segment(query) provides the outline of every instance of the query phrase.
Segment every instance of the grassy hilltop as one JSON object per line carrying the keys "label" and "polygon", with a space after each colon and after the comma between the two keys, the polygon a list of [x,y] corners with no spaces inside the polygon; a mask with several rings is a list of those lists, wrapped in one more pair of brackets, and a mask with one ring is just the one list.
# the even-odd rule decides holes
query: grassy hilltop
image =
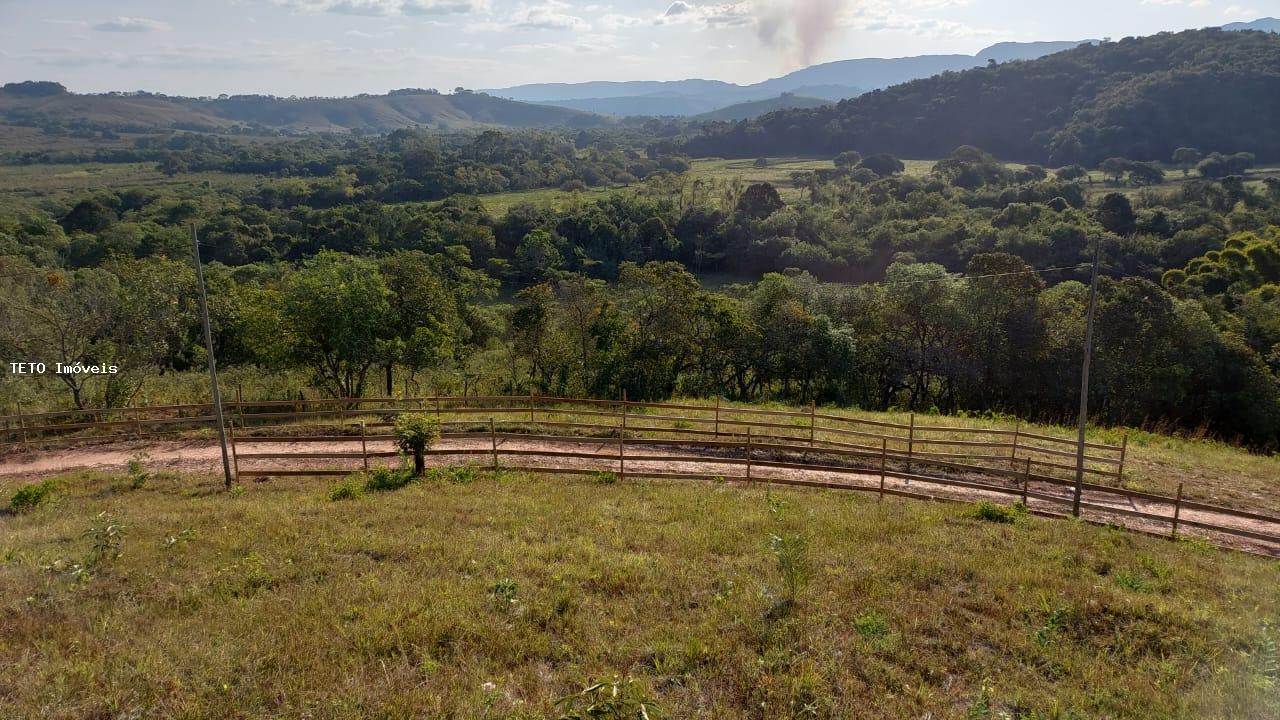
{"label": "grassy hilltop", "polygon": [[234,497],[218,493],[212,478],[78,474],[59,478],[50,505],[0,520],[1,715],[8,717],[427,717],[542,718],[569,711],[555,701],[600,680],[620,679],[628,696],[658,705],[666,717],[1265,718],[1279,713],[1277,562],[1068,522],[1025,517],[980,519],[969,507],[811,491],[751,489],[703,483],[627,483],[453,471],[401,490],[334,502],[314,480],[253,485]]}

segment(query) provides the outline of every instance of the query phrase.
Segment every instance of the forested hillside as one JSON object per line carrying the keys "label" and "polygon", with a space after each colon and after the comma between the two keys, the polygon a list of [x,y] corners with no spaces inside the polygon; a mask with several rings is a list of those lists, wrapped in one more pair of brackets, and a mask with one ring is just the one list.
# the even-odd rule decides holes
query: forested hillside
{"label": "forested hillside", "polygon": [[160,129],[179,129],[207,131],[276,131],[303,132],[360,130],[382,132],[417,126],[449,130],[494,125],[514,127],[593,126],[604,124],[604,118],[569,109],[523,103],[462,90],[447,95],[431,90],[402,90],[383,95],[364,95],[347,98],[286,98],[256,95],[224,96],[216,98],[186,98],[147,93],[73,94],[56,83],[11,83],[0,88],[0,122],[12,125],[119,132],[136,132]]}
{"label": "forested hillside", "polygon": [[1087,45],[1043,58],[939,75],[878,91],[825,108],[789,110],[738,123],[715,125],[686,145],[690,154],[738,157],[791,153],[888,152],[907,157],[938,157],[963,144],[977,145],[1003,158],[1063,165],[1078,163],[1092,165],[1115,155],[1137,160],[1165,160],[1179,147],[1204,147],[1226,152],[1249,151],[1264,159],[1280,159],[1280,125],[1273,119],[1280,114],[1280,35],[1254,32],[1231,32],[1209,29]]}
{"label": "forested hillside", "polygon": [[[0,317],[0,345],[12,356],[119,363],[128,374],[45,388],[81,405],[133,400],[155,373],[199,367],[201,354],[189,259],[189,224],[198,225],[212,291],[217,352],[223,364],[283,378],[297,374],[335,396],[388,391],[391,378],[461,391],[650,398],[720,395],[745,400],[772,398],[944,411],[1001,412],[1051,419],[1069,417],[1076,402],[1088,262],[1094,242],[1101,245],[1102,273],[1093,410],[1098,421],[1198,428],[1265,448],[1280,443],[1280,317],[1275,227],[1280,226],[1280,180],[1208,176],[1138,190],[1164,171],[1124,160],[1110,192],[1093,191],[1065,169],[1054,177],[1038,166],[1011,169],[976,148],[962,148],[915,176],[893,157],[841,155],[829,169],[795,174],[800,195],[787,203],[771,184],[695,176],[678,157],[653,159],[618,136],[579,136],[583,149],[555,136],[487,134],[441,146],[433,136],[406,132],[348,147],[281,144],[280,158],[313,156],[335,165],[327,176],[270,178],[222,189],[104,191],[6,207],[0,222],[0,272],[7,277]],[[455,195],[442,202],[389,202],[404,182],[429,193],[468,177],[541,184],[560,173],[627,173],[635,184],[593,200],[519,203],[492,215],[478,198]],[[710,276],[739,281],[710,290],[699,282]],[[59,336],[80,339],[60,351]]]}

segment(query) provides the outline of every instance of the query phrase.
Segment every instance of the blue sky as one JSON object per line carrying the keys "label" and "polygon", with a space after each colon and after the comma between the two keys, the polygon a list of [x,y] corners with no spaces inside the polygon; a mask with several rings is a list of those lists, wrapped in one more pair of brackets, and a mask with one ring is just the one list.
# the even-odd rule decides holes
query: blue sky
{"label": "blue sky", "polygon": [[1048,3],[1019,0],[487,0],[133,0],[0,0],[0,81],[54,79],[77,91],[146,90],[188,95],[257,92],[284,95],[346,95],[405,87],[498,87],[531,82],[704,78],[746,83],[780,75],[804,65],[854,57],[888,57],[943,52],[971,53],[998,41],[1069,40],[1136,35],[1280,15],[1280,0],[1074,0]]}

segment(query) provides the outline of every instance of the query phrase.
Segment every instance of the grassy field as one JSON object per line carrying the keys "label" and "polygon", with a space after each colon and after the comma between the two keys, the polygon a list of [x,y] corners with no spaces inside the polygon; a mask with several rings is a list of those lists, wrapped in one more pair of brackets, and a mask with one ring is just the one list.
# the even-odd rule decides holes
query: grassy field
{"label": "grassy field", "polygon": [[836,718],[1268,718],[1280,713],[1277,668],[1280,564],[1187,543],[1173,543],[1075,523],[1019,517],[1012,524],[979,519],[965,506],[867,498],[819,491],[767,491],[706,483],[616,483],[526,475],[459,474],[335,503],[314,481],[277,482],[226,495],[209,478],[76,475],[60,478],[50,505],[0,520],[0,716],[8,718],[159,717],[412,718],[543,718],[566,711],[555,702],[598,680],[621,679],[634,697],[657,704],[667,717]]}
{"label": "grassy field", "polygon": [[153,163],[83,163],[60,165],[0,165],[0,207],[10,203],[54,201],[59,202],[98,190],[122,191],[131,189],[170,190],[184,196],[206,189],[249,189],[261,180],[259,176],[211,172],[182,174],[171,178],[158,171]]}

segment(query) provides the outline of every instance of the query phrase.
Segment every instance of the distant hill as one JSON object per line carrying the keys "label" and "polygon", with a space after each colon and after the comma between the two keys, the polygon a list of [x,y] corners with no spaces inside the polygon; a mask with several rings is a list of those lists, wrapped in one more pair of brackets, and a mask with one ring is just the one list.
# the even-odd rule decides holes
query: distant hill
{"label": "distant hill", "polygon": [[729,105],[772,99],[786,93],[832,101],[854,97],[865,92],[946,72],[985,66],[992,61],[999,63],[1035,58],[1073,48],[1086,41],[1064,42],[1002,43],[987,48],[974,55],[930,55],[900,58],[843,60],[804,68],[780,77],[749,85],[741,85],[711,80],[556,83],[533,84],[485,91],[491,94],[524,102],[541,103],[596,113],[620,115],[687,116],[703,114]]}
{"label": "distant hill", "polygon": [[1280,160],[1280,156],[1280,35],[1207,29],[1084,46],[1038,59],[949,73],[880,90],[827,107],[781,111],[757,119],[711,127],[706,134],[686,143],[692,154],[737,157],[796,154],[833,154],[846,150],[920,158],[941,157],[961,145],[977,145],[1003,158],[1062,165],[1078,162],[1092,164],[1114,155],[1139,160],[1168,160],[1176,147],[1189,146],[1207,151],[1252,152],[1267,160]]}
{"label": "distant hill", "polygon": [[1262,18],[1251,22],[1240,22],[1232,23],[1222,26],[1222,30],[1233,31],[1257,31],[1275,33],[1280,33],[1280,19],[1274,18]]}
{"label": "distant hill", "polygon": [[795,108],[812,108],[832,104],[828,100],[797,95],[789,93],[783,93],[778,97],[770,99],[741,103],[729,106],[710,112],[694,116],[690,119],[696,121],[735,121],[757,117],[770,112]]}
{"label": "distant hill", "polygon": [[250,128],[296,132],[365,130],[378,132],[417,126],[451,130],[482,126],[545,127],[557,126],[594,127],[608,122],[602,117],[570,109],[525,103],[465,91],[449,95],[419,90],[402,90],[383,95],[365,95],[343,98],[282,98],[270,96],[223,96],[215,99],[175,97],[149,93],[73,94],[56,83],[11,83],[0,88],[0,122],[16,125],[79,127],[120,130],[188,129],[213,131]]}

